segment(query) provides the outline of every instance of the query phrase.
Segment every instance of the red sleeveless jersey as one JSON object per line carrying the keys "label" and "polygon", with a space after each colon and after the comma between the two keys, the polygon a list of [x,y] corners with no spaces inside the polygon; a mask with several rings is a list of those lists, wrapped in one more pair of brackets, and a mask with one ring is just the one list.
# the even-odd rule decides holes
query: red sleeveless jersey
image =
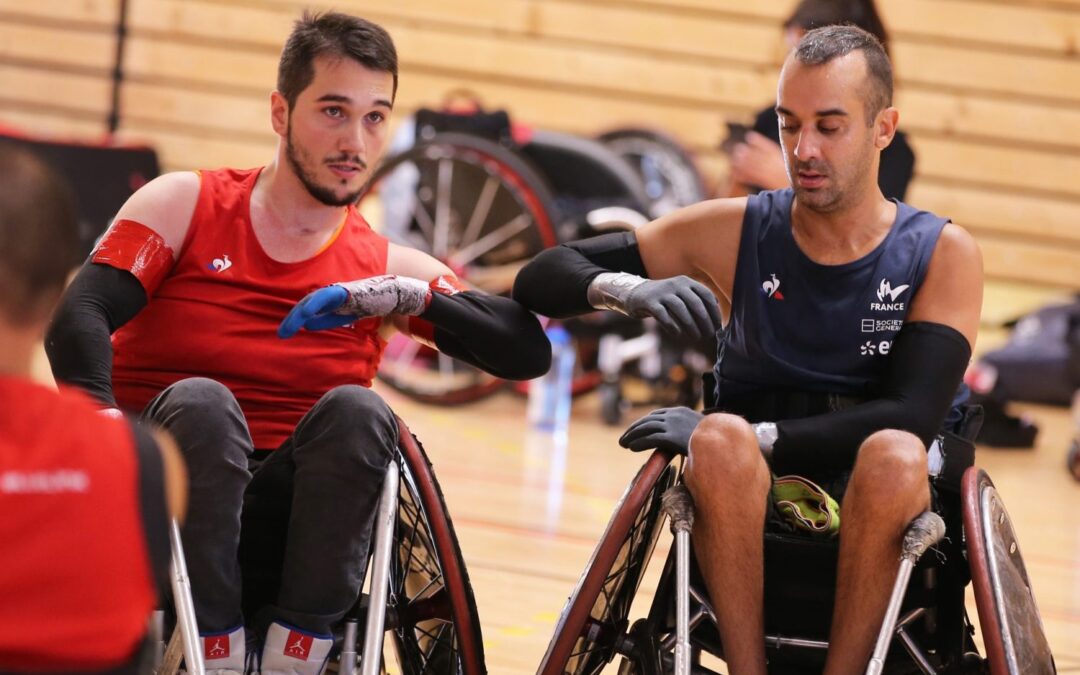
{"label": "red sleeveless jersey", "polygon": [[130,659],[145,633],[148,618],[155,605],[155,593],[141,513],[137,459],[133,434],[126,421],[99,416],[89,399],[74,391],[56,392],[23,379],[0,377],[0,498],[0,671],[45,670],[97,670],[115,667]]}
{"label": "red sleeveless jersey", "polygon": [[385,342],[378,334],[380,319],[366,319],[345,327],[313,332],[303,331],[286,341],[277,337],[277,326],[296,303],[308,293],[327,284],[385,274],[389,242],[374,232],[351,205],[341,230],[332,243],[310,259],[293,263],[276,262],[264,252],[254,233],[249,213],[250,197],[260,169],[201,171],[201,188],[189,231],[173,268],[151,296],[146,307],[113,335],[114,360],[113,385],[120,406],[139,411],[160,391],[179,380],[197,376],[214,379],[232,391],[244,413],[256,448],[275,449],[290,435],[302,416],[329,390],[344,383],[371,386]]}

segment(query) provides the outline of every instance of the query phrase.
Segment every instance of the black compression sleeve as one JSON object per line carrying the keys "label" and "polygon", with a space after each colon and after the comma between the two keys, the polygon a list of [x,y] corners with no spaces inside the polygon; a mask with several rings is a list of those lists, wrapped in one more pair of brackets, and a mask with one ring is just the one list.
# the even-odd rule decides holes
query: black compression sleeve
{"label": "black compression sleeve", "polygon": [[838,412],[777,422],[778,437],[773,450],[773,472],[780,474],[818,475],[852,468],[860,444],[874,432],[885,429],[896,429],[910,432],[917,436],[928,446],[941,428],[971,355],[971,348],[964,336],[951,327],[931,322],[917,322],[904,325],[892,345],[882,390],[878,398]]}
{"label": "black compression sleeve", "polygon": [[112,351],[110,336],[147,304],[146,292],[136,277],[129,272],[106,265],[87,262],[78,273],[64,294],[47,331],[45,346],[53,374],[57,381],[80,387],[107,406],[116,406],[111,381],[112,367]]}
{"label": "black compression sleeve", "polygon": [[587,299],[588,286],[597,275],[606,272],[625,272],[643,277],[648,276],[639,252],[635,235],[631,232],[617,232],[590,238],[550,248],[540,253],[520,271],[515,281],[513,297],[531,310],[548,317],[565,318],[595,311]]}
{"label": "black compression sleeve", "polygon": [[481,368],[490,373],[504,379],[530,379],[544,374],[550,366],[551,347],[538,319],[520,304],[509,298],[470,291],[465,291],[452,295],[433,293],[430,305],[419,317],[435,325],[434,337],[436,345],[441,352]]}

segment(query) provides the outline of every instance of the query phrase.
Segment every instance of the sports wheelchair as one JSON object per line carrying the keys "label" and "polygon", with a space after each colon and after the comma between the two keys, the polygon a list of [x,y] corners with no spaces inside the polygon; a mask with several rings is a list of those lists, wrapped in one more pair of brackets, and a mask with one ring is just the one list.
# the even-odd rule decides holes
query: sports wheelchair
{"label": "sports wheelchair", "polygon": [[[974,465],[974,445],[952,436],[935,484],[944,515],[944,537],[928,557],[918,557],[941,533],[926,538],[917,530],[936,514],[924,513],[907,533],[901,571],[868,673],[982,673],[1018,675],[1056,672],[1011,521],[989,476]],[[701,662],[703,653],[722,659],[723,650],[707,591],[690,558],[686,503],[680,501],[682,458],[656,450],[628,486],[560,618],[537,675],[594,675],[618,657],[620,675],[707,674],[715,672]],[[765,640],[770,673],[820,673],[824,663],[836,584],[837,542],[766,531],[765,540]],[[630,623],[631,607],[659,538],[664,518],[671,516],[675,540],[646,615]],[[965,586],[972,582],[985,654],[978,654],[964,603]]]}
{"label": "sports wheelchair", "polygon": [[[371,226],[392,240],[427,252],[446,263],[465,282],[489,293],[508,293],[520,268],[539,252],[558,243],[604,232],[611,223],[640,224],[688,200],[699,201],[704,195],[700,177],[687,155],[674,142],[653,132],[630,129],[608,133],[595,140],[563,133],[514,127],[505,112],[460,114],[422,110],[402,128],[394,142],[395,153],[384,161],[359,199],[359,208]],[[387,345],[378,378],[416,400],[444,405],[466,403],[486,396],[506,385],[504,381],[400,336]],[[617,384],[625,363],[641,359],[641,341],[625,344],[632,337],[654,333],[637,321],[609,313],[567,323],[580,351],[574,392],[588,391],[605,379],[606,417],[620,415],[625,398]],[[651,385],[669,373],[668,358],[663,365],[642,361],[639,370]],[[646,337],[648,352],[659,351],[658,336]],[[602,335],[619,336],[619,340],[598,344]]]}
{"label": "sports wheelchair", "polygon": [[[362,593],[336,633],[330,666],[343,675],[395,672],[405,675],[482,675],[486,673],[482,637],[475,600],[453,526],[425,450],[400,419],[397,455],[390,464],[383,485],[375,521],[375,533],[370,553],[368,593]],[[168,642],[164,641],[162,611],[155,614],[151,631],[158,641],[154,672],[160,675],[174,675],[184,658],[187,672],[201,674],[204,670],[178,527],[173,523],[171,537],[173,547],[172,582],[178,624]]]}

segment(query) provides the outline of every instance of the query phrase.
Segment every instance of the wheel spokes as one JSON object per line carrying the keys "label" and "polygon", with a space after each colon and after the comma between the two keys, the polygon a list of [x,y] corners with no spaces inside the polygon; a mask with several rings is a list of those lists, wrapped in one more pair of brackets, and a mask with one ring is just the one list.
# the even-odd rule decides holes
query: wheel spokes
{"label": "wheel spokes", "polygon": [[532,220],[528,214],[522,213],[487,234],[478,240],[458,250],[446,259],[452,268],[460,268],[464,267],[491,250],[504,243],[524,230],[530,227]]}
{"label": "wheel spokes", "polygon": [[493,202],[499,186],[498,180],[492,176],[488,176],[475,205],[467,225],[458,244],[459,248],[474,243],[479,236],[488,217]]}

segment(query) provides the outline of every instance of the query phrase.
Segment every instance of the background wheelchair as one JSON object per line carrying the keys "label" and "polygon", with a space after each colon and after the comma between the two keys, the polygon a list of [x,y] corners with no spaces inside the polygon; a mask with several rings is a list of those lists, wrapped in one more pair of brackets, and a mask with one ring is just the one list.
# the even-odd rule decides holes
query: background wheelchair
{"label": "background wheelchair", "polygon": [[[550,131],[514,128],[505,112],[459,114],[421,110],[395,142],[397,152],[379,167],[358,204],[371,226],[394,241],[423,250],[446,263],[461,279],[488,293],[508,293],[520,268],[541,250],[561,242],[599,234],[616,227],[631,227],[705,196],[701,178],[688,154],[666,136],[639,129],[616,130],[593,139]],[[626,399],[618,381],[631,370],[658,393],[660,404],[673,404],[667,380],[676,380],[675,390],[695,395],[693,378],[678,377],[695,369],[679,369],[684,349],[662,343],[654,328],[611,312],[584,319],[565,323],[578,347],[576,394],[602,383],[604,418],[617,423]],[[385,383],[419,401],[444,405],[466,403],[491,394],[506,384],[501,380],[403,337],[392,339],[385,352],[379,376]]]}
{"label": "background wheelchair", "polygon": [[[988,475],[972,465],[963,472],[958,495],[941,494],[957,508],[947,511],[946,539],[917,563],[907,592],[897,597],[899,618],[878,643],[888,649],[884,673],[985,673],[1013,675],[1056,672],[1010,519]],[[659,451],[650,457],[627,488],[561,616],[537,674],[596,674],[618,657],[620,675],[671,673],[684,653],[694,674],[715,673],[703,661],[703,655],[724,656],[710,602],[701,578],[693,570],[686,585],[687,651],[679,654],[678,600],[681,580],[674,546],[664,565],[656,593],[645,615],[630,623],[631,607],[659,538],[664,520],[663,495],[680,481],[682,459]],[[823,667],[835,587],[837,544],[794,535],[767,533],[765,539],[765,601],[766,645],[771,673],[817,673]],[[977,653],[974,629],[964,609],[964,589],[972,581],[985,655]]]}
{"label": "background wheelchair", "polygon": [[[460,548],[439,486],[422,446],[399,418],[398,454],[389,466],[377,511],[367,587],[341,625],[330,666],[343,674],[373,675],[390,671],[410,675],[484,675],[485,669],[482,637],[476,605]],[[203,673],[199,644],[193,611],[178,529],[173,526],[173,588],[177,611],[177,627],[166,645],[162,637],[160,611],[155,621],[159,646],[155,674],[171,675],[179,671],[181,657],[186,659],[188,673]]]}

